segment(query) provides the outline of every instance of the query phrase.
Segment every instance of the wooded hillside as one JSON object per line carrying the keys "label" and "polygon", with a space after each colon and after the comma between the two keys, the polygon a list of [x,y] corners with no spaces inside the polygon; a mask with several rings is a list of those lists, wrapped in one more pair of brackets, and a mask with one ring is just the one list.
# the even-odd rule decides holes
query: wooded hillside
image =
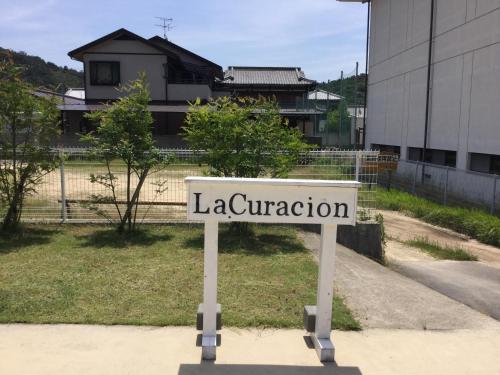
{"label": "wooded hillside", "polygon": [[[83,72],[72,69],[66,66],[60,67],[51,62],[47,62],[38,56],[33,56],[21,51],[10,51],[12,55],[15,64],[26,68],[21,77],[36,87],[43,87],[60,93],[64,93],[70,87],[74,88],[83,87]],[[9,50],[0,47],[0,57],[4,58]]]}
{"label": "wooded hillside", "polygon": [[319,88],[326,90],[345,97],[348,105],[358,104],[359,105],[364,105],[365,95],[365,74],[360,74],[357,78],[353,76],[346,78],[342,81],[342,89],[341,86],[341,80],[339,79],[327,82],[323,82],[319,84]]}

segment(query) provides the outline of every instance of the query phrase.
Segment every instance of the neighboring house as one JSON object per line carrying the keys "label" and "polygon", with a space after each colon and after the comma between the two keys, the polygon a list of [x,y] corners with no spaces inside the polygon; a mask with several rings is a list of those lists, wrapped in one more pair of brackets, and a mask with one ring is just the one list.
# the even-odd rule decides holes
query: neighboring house
{"label": "neighboring house", "polygon": [[358,145],[362,143],[362,135],[364,127],[364,106],[348,106],[347,110],[351,119],[351,131],[352,129],[354,139],[353,144],[358,144]]}
{"label": "neighboring house", "polygon": [[187,103],[198,98],[206,101],[211,97],[216,78],[223,79],[222,67],[175,44],[157,37],[145,39],[125,29],[120,29],[114,32],[67,53],[70,57],[83,63],[84,77],[84,93],[78,92],[76,96],[84,99],[82,103],[61,106],[65,123],[65,133],[62,138],[62,143],[66,145],[78,143],[77,133],[83,133],[93,130],[93,126],[82,116],[87,112],[106,107],[103,103],[117,99],[120,93],[117,89],[120,84],[124,84],[137,78],[140,71],[147,75],[151,98],[150,109],[154,117],[153,133],[161,146],[179,145],[182,141],[179,135],[188,107]]}
{"label": "neighboring house", "polygon": [[306,78],[304,73],[300,67],[256,67],[230,66],[224,73],[224,79],[217,83],[218,95],[224,95],[254,97],[263,96],[276,99],[280,107],[280,113],[288,119],[290,126],[295,127],[299,127],[308,138],[313,142],[320,143],[320,139],[314,138],[314,117],[323,113],[312,109],[304,108],[304,102],[307,98],[308,92],[316,87],[317,82]]}
{"label": "neighboring house", "polygon": [[79,102],[60,105],[64,122],[64,132],[61,141],[64,145],[78,144],[78,133],[83,133],[93,130],[93,126],[83,116],[87,112],[105,108],[105,103],[118,99],[120,93],[117,89],[119,85],[136,79],[141,71],[146,73],[150,90],[151,100],[149,108],[154,118],[153,133],[159,145],[163,147],[176,146],[183,144],[181,133],[184,120],[189,107],[188,102],[199,98],[205,102],[211,98],[226,95],[253,96],[263,95],[276,97],[281,107],[281,113],[289,119],[292,126],[298,126],[308,135],[313,135],[312,118],[317,111],[297,108],[297,104],[307,96],[307,92],[315,88],[316,82],[306,78],[300,68],[248,67],[231,67],[224,72],[222,67],[202,57],[158,36],[149,39],[145,39],[125,29],[120,29],[68,53],[70,57],[83,63],[84,77],[84,89],[69,89],[67,94]]}
{"label": "neighboring house", "polygon": [[308,97],[309,103],[311,103],[315,108],[324,110],[328,110],[334,108],[336,108],[339,102],[344,99],[343,97],[328,91],[320,89],[316,89],[309,92]]}
{"label": "neighboring house", "polygon": [[[402,160],[424,160],[431,163],[450,166],[458,169],[500,174],[500,0],[371,0],[371,18],[366,148],[374,147],[399,153]],[[431,3],[435,7],[431,13]],[[428,151],[423,155],[424,148]]]}
{"label": "neighboring house", "polygon": [[82,88],[69,88],[65,93],[66,96],[77,98],[83,100],[85,100],[85,90]]}

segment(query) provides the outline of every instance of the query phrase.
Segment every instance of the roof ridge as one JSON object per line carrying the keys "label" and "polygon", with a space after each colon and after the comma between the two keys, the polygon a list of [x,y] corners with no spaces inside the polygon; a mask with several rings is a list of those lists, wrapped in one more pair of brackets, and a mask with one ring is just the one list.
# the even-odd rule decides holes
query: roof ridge
{"label": "roof ridge", "polygon": [[301,67],[292,67],[286,66],[281,67],[277,66],[228,66],[228,70],[231,69],[235,69],[246,70],[244,69],[253,70],[296,70],[301,71]]}
{"label": "roof ridge", "polygon": [[181,46],[169,40],[165,40],[165,39],[157,35],[154,36],[148,39],[150,41],[155,41],[162,42],[173,47],[173,48],[177,48],[182,51],[193,56],[202,60],[214,66],[215,66],[221,70],[223,70],[223,68],[217,64]]}
{"label": "roof ridge", "polygon": [[123,34],[127,35],[132,38],[137,40],[170,56],[168,57],[174,57],[178,59],[178,56],[165,48],[157,45],[151,41],[147,39],[124,28],[120,28],[97,39],[75,49],[67,53],[72,59],[77,54],[86,50],[87,49],[104,42],[110,39],[113,39]]}

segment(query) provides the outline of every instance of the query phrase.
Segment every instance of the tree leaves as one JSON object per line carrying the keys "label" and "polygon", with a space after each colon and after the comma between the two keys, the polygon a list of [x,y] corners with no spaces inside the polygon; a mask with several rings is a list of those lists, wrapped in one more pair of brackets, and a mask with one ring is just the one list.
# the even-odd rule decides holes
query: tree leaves
{"label": "tree leaves", "polygon": [[289,170],[297,163],[300,153],[308,148],[299,130],[288,127],[287,121],[280,116],[279,109],[276,101],[264,98],[236,98],[220,97],[203,106],[198,100],[192,104],[186,118],[185,137],[193,150],[204,150],[200,154],[201,162],[206,163],[211,167],[210,174],[215,176],[236,177],[256,177],[267,175],[274,177],[285,177]]}

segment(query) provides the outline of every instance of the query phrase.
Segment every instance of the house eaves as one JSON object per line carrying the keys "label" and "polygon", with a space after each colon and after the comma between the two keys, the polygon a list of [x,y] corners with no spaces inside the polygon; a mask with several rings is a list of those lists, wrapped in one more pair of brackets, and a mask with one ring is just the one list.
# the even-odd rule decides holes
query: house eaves
{"label": "house eaves", "polygon": [[182,47],[170,41],[164,39],[159,36],[154,36],[148,40],[159,46],[164,46],[164,48],[171,48],[177,50],[190,56],[222,72],[223,68],[219,65],[213,62]]}
{"label": "house eaves", "polygon": [[68,56],[73,59],[80,61],[83,61],[83,54],[89,49],[104,42],[118,38],[125,37],[131,40],[135,40],[143,43],[155,49],[173,59],[179,60],[178,56],[165,48],[125,29],[121,28],[113,32],[91,42],[84,45],[69,52],[68,51]]}

